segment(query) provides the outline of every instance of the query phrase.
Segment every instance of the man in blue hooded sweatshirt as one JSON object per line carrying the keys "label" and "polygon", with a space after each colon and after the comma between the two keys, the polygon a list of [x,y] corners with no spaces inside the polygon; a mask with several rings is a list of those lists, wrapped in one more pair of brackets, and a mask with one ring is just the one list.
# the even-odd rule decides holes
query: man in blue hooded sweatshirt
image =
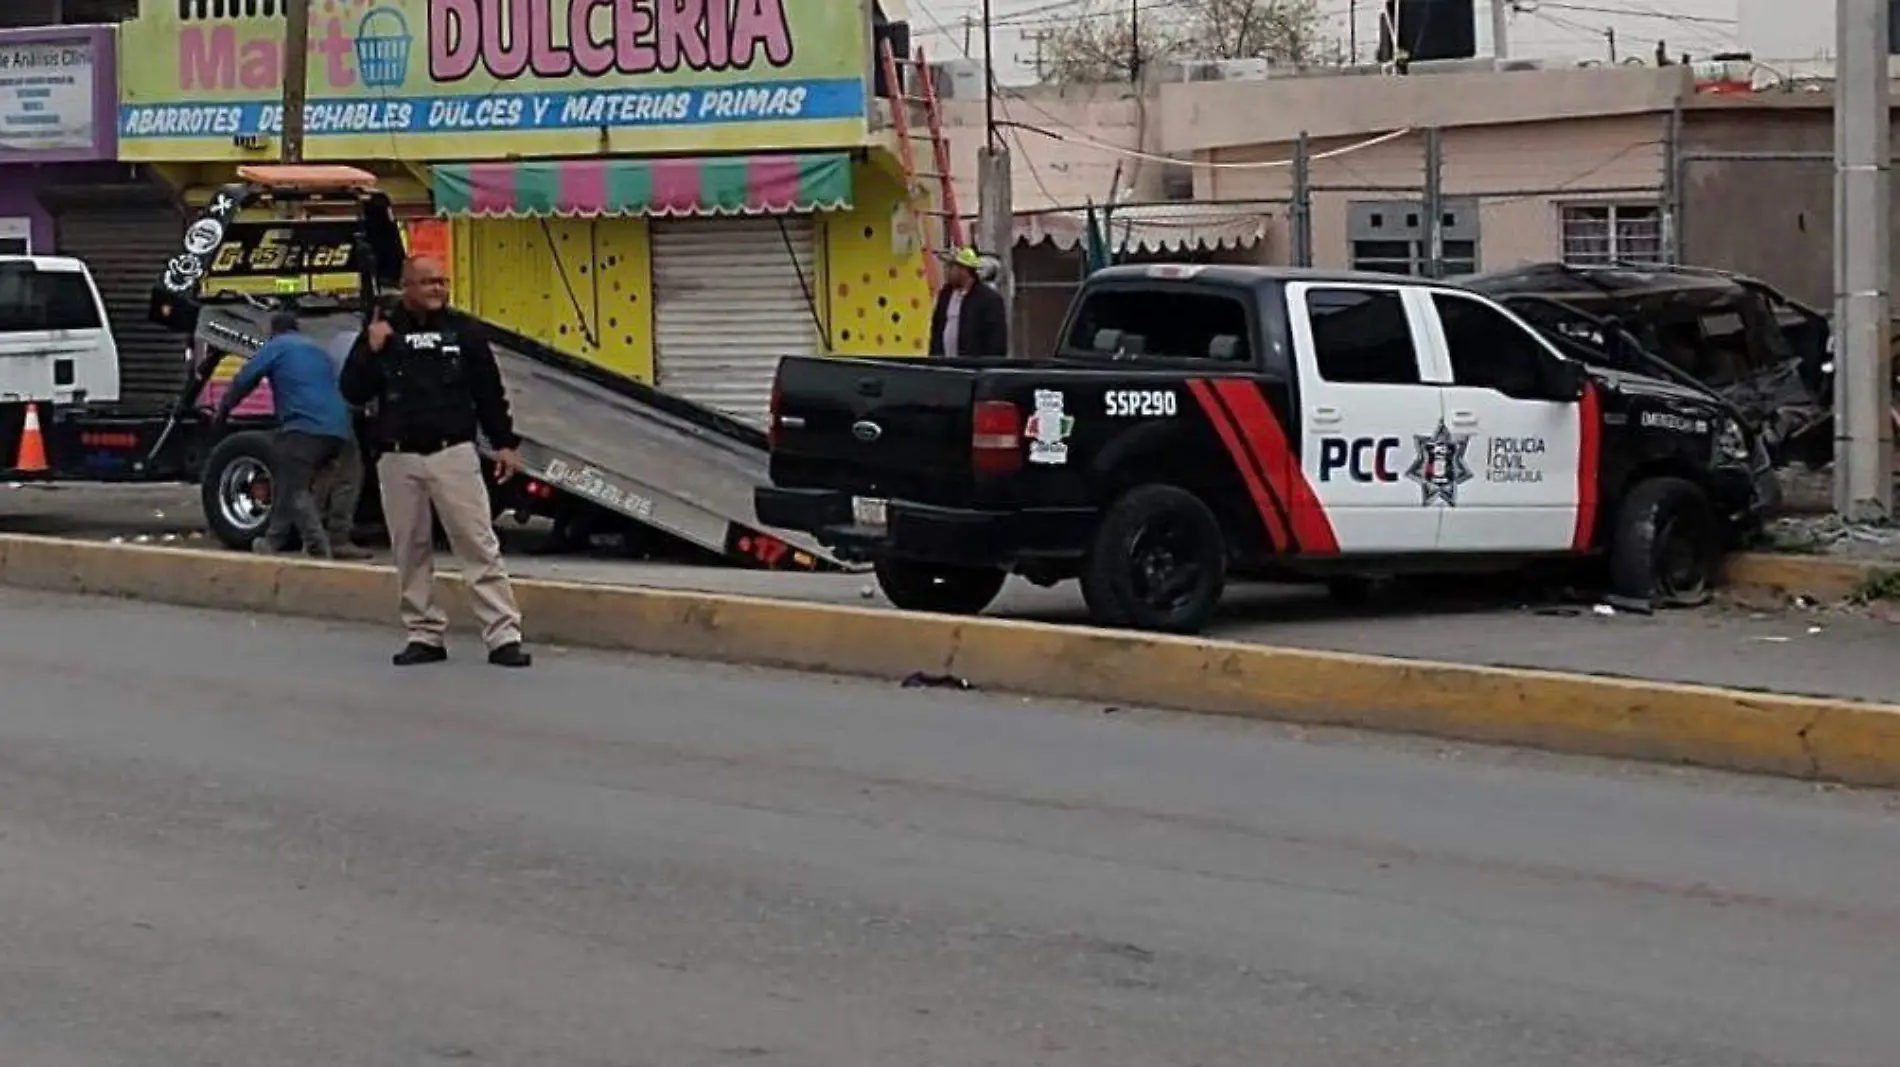
{"label": "man in blue hooded sweatshirt", "polygon": [[349,409],[340,392],[333,363],[325,350],[299,331],[295,314],[281,311],[271,318],[271,338],[241,367],[219,405],[217,419],[221,422],[263,381],[269,380],[278,422],[272,465],[273,501],[267,531],[253,542],[254,552],[273,553],[286,549],[293,526],[301,538],[305,553],[331,559],[331,544],[312,488],[318,472],[338,458],[353,431]]}

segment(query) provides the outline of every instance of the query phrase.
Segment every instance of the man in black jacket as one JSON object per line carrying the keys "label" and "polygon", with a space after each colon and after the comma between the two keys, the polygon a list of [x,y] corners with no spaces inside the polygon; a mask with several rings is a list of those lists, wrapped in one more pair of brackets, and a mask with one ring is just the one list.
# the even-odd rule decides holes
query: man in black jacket
{"label": "man in black jacket", "polygon": [[340,383],[345,399],[354,404],[378,403],[373,431],[381,452],[377,465],[383,506],[399,579],[401,616],[408,633],[407,645],[393,657],[399,667],[444,661],[447,617],[434,602],[433,517],[439,517],[455,553],[463,560],[473,607],[482,625],[490,663],[507,667],[529,667],[532,657],[522,648],[521,619],[502,560],[475,442],[479,431],[494,450],[497,480],[505,481],[522,470],[508,402],[494,354],[475,324],[447,309],[447,280],[439,262],[417,257],[403,266],[401,306],[385,314],[379,309],[345,362]]}
{"label": "man in black jacket", "polygon": [[974,247],[964,247],[945,257],[945,282],[939,294],[932,315],[929,354],[934,357],[1000,357],[1009,355],[1009,328],[1007,307],[1002,295],[979,278],[984,263],[981,255]]}

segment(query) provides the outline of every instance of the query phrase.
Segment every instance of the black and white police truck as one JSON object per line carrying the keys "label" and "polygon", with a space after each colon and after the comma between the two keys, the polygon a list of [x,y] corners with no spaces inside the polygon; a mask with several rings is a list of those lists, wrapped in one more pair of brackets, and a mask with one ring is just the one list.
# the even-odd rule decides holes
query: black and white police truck
{"label": "black and white police truck", "polygon": [[1102,624],[1191,633],[1209,622],[1229,574],[1328,581],[1341,595],[1360,595],[1372,579],[1415,571],[1475,570],[1582,559],[1602,561],[1615,592],[1642,598],[1693,596],[1714,581],[1722,551],[1744,537],[1778,498],[1765,449],[1729,406],[1704,389],[1589,363],[1593,351],[1537,329],[1492,299],[1455,285],[1388,276],[1255,267],[1150,265],[1107,268],[1084,282],[1053,355],[1033,360],[784,359],[778,373],[771,416],[773,485],[754,494],[761,523],[810,533],[844,558],[872,562],[884,591],[898,607],[959,613],[982,611],[1011,572],[1043,585],[1078,578],[1093,618]]}

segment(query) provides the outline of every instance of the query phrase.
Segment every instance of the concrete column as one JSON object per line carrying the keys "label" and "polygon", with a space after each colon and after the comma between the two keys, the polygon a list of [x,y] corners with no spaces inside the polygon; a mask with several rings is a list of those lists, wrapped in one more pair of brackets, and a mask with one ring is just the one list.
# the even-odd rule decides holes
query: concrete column
{"label": "concrete column", "polygon": [[979,152],[979,204],[976,242],[980,250],[996,258],[999,265],[996,287],[1004,298],[1011,326],[1012,350],[1015,345],[1015,299],[1013,257],[1014,235],[1012,174],[1010,149],[1000,142]]}
{"label": "concrete column", "polygon": [[1835,503],[1837,512],[1850,521],[1883,522],[1891,520],[1893,508],[1890,331],[1891,244],[1890,113],[1888,0],[1838,0],[1838,58],[1835,111],[1836,340],[1835,345]]}

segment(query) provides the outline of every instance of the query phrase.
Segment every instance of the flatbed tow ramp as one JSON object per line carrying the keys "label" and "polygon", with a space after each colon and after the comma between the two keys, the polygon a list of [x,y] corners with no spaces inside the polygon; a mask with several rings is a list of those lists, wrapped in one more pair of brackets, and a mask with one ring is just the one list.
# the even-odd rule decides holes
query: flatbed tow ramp
{"label": "flatbed tow ramp", "polygon": [[[613,375],[492,323],[483,322],[506,384],[529,480],[520,485],[490,486],[501,509],[565,517],[556,494],[659,531],[745,566],[773,569],[836,570],[843,567],[817,543],[787,531],[766,532],[751,523],[753,488],[768,483],[768,453],[764,432],[705,407]],[[270,310],[249,303],[205,305],[199,319],[199,342],[248,359],[266,336]],[[337,334],[362,329],[359,311],[301,312],[302,329],[326,347]]]}

